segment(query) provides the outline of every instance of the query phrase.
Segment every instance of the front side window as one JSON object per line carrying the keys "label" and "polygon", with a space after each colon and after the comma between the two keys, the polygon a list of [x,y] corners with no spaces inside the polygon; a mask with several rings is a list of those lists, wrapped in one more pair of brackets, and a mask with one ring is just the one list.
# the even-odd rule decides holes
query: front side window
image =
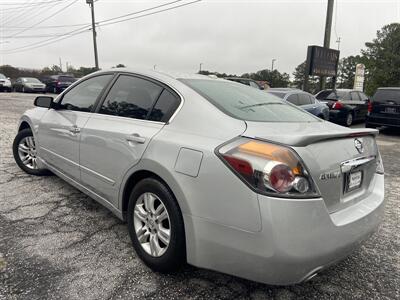
{"label": "front side window", "polygon": [[298,94],[299,98],[299,105],[306,105],[311,104],[311,102],[310,97],[306,94],[300,93],[302,94]]}
{"label": "front side window", "polygon": [[228,81],[203,79],[179,79],[184,83],[206,99],[224,113],[234,118],[247,121],[266,122],[319,122],[318,119],[306,113],[299,108],[294,107],[286,103],[276,96],[257,89],[249,88],[243,85],[239,85]]}
{"label": "front side window", "polygon": [[97,99],[101,93],[113,76],[112,74],[107,74],[90,78],[82,82],[73,88],[64,95],[59,106],[61,110],[62,109],[77,111],[90,112],[93,108],[95,104]]}
{"label": "front side window", "polygon": [[104,114],[113,115],[138,119],[146,119],[155,102],[160,95],[163,89],[162,87],[150,81],[133,76],[121,75],[114,84],[101,107],[99,113]]}
{"label": "front side window", "polygon": [[289,96],[288,95],[287,101],[297,106],[298,104],[299,106],[298,96],[297,94],[293,94]]}

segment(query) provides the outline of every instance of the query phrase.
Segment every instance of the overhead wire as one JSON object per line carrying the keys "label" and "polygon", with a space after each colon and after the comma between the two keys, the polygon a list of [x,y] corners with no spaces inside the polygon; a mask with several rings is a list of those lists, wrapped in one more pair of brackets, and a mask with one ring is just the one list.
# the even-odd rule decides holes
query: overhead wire
{"label": "overhead wire", "polygon": [[[175,9],[193,4],[203,0],[195,0],[170,7],[145,14],[133,17],[127,18],[127,16],[135,15],[162,7],[168,5],[168,3],[161,5],[156,6],[142,10],[127,14],[121,16],[108,19],[97,22],[97,27],[102,27],[110,25],[128,21],[156,14]],[[8,54],[26,51],[34,49],[48,45],[89,31],[91,28],[91,26],[84,26],[82,27],[64,34],[60,34],[60,36],[54,37],[49,39],[13,49],[3,50],[3,54]],[[169,5],[175,3],[183,1],[182,0],[175,1],[169,2]]]}

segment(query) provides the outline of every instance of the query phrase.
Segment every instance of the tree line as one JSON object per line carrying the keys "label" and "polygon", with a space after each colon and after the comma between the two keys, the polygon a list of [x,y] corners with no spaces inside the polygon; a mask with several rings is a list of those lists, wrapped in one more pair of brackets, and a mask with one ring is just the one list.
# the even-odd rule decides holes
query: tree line
{"label": "tree line", "polygon": [[[340,59],[338,67],[338,73],[336,85],[337,88],[353,88],[356,64],[361,63],[365,65],[365,75],[364,90],[368,95],[372,95],[378,87],[391,86],[400,87],[400,23],[393,23],[385,26],[380,30],[377,31],[377,36],[370,42],[365,43],[365,49],[362,49],[360,54],[344,57]],[[302,89],[304,85],[305,69],[305,60],[297,66],[292,74],[294,79],[292,81],[288,73],[276,70],[263,69],[255,72],[245,73],[241,75],[233,74],[229,74],[203,70],[198,73],[208,75],[215,75],[218,77],[239,77],[248,78],[259,81],[267,81],[271,87],[294,87]],[[41,70],[18,68],[13,67],[9,65],[0,66],[0,72],[13,79],[20,77],[35,77],[39,78],[62,73],[61,67],[55,65],[46,67]],[[69,65],[67,73],[79,78],[96,71],[96,68],[90,67],[83,67],[75,68]],[[316,93],[319,89],[319,77],[315,76],[309,76],[309,92]],[[326,88],[333,88],[333,83],[332,78],[328,78]],[[114,67],[126,67],[122,64],[119,64]]]}

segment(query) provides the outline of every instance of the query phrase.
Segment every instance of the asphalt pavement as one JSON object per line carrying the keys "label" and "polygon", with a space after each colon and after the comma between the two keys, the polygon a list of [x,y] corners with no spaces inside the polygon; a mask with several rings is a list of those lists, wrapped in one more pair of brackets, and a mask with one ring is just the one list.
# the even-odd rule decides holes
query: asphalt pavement
{"label": "asphalt pavement", "polygon": [[[16,132],[19,118],[26,109],[33,107],[34,94],[0,93],[0,299],[400,299],[400,132],[382,130],[378,138],[378,143],[384,162],[386,177],[385,187],[387,203],[384,219],[377,232],[348,258],[324,271],[308,282],[292,286],[279,287],[260,284],[215,272],[188,266],[178,273],[169,275],[154,273],[139,260],[131,245],[125,224],[106,209],[56,176],[42,177],[29,176],[19,169],[13,159],[11,145]],[[354,127],[363,127],[362,123]]]}

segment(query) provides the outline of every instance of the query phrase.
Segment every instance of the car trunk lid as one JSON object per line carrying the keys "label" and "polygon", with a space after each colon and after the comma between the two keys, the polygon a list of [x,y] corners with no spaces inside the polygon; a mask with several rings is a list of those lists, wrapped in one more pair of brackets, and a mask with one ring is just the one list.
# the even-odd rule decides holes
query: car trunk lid
{"label": "car trunk lid", "polygon": [[[349,206],[361,200],[371,193],[370,186],[376,171],[376,164],[378,152],[375,140],[376,130],[366,129],[350,129],[327,122],[295,123],[283,123],[247,122],[247,128],[243,136],[286,145],[294,149],[305,163],[324,201],[329,212],[334,212]],[[360,187],[350,185],[361,179]],[[357,151],[356,143],[359,147],[360,142],[364,148]]]}

